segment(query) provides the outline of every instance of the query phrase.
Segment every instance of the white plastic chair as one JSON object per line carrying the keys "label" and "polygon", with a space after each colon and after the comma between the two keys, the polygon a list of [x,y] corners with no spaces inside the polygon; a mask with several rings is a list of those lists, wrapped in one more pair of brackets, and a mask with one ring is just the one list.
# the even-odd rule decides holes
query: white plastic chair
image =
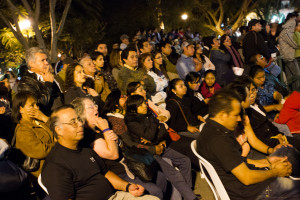
{"label": "white plastic chair", "polygon": [[[195,140],[191,142],[191,148],[194,154],[198,157],[199,161],[201,178],[205,178],[213,193],[215,198],[215,200],[221,199],[222,200],[230,200],[230,199],[219,177],[213,166],[205,159],[197,153],[196,148],[196,140]],[[205,168],[208,172],[210,179],[211,177],[212,183],[206,175],[204,169],[202,168]]]}
{"label": "white plastic chair", "polygon": [[43,185],[41,178],[41,173],[38,178],[38,183],[43,190],[49,195],[49,194],[46,187]]}

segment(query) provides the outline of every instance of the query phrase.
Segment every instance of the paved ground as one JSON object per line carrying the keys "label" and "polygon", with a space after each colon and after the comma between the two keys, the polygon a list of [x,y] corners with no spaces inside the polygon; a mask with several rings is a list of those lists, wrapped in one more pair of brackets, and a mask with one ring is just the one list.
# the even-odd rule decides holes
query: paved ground
{"label": "paved ground", "polygon": [[206,179],[201,179],[199,172],[198,174],[197,172],[196,181],[194,192],[197,194],[201,194],[202,198],[202,200],[214,200],[214,197],[212,192],[209,186],[205,180]]}

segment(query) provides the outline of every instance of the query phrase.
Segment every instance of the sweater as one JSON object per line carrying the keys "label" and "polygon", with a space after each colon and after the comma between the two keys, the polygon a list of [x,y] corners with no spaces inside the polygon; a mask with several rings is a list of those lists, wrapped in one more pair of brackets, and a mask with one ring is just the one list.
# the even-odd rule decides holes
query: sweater
{"label": "sweater", "polygon": [[300,110],[299,112],[300,106],[300,93],[296,91],[294,91],[287,99],[284,104],[282,109],[279,114],[279,118],[274,121],[277,123],[282,124],[286,124],[289,128],[291,133],[294,134],[300,134]]}

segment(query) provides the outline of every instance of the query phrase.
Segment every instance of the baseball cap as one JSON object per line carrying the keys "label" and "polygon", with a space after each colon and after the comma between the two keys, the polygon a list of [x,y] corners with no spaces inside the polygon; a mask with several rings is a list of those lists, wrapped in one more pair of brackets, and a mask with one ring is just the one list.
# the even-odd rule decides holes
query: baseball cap
{"label": "baseball cap", "polygon": [[184,49],[184,47],[187,47],[191,45],[194,45],[194,42],[190,40],[186,40],[188,41],[184,41],[181,46],[181,49]]}
{"label": "baseball cap", "polygon": [[125,38],[129,39],[129,36],[125,34],[123,34],[122,36],[121,34],[120,40],[127,39]]}

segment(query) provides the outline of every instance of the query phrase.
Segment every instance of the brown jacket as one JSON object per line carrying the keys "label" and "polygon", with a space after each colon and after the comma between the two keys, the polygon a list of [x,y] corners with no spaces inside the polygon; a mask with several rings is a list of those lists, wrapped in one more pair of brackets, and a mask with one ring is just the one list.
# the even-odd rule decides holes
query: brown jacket
{"label": "brown jacket", "polygon": [[16,148],[20,149],[25,155],[34,158],[41,159],[39,170],[31,173],[35,176],[38,177],[41,172],[42,167],[45,159],[46,157],[49,153],[54,145],[54,136],[50,129],[49,130],[49,125],[40,121],[31,121],[31,122],[21,119],[21,120],[17,125],[16,130],[15,128],[16,140]]}

